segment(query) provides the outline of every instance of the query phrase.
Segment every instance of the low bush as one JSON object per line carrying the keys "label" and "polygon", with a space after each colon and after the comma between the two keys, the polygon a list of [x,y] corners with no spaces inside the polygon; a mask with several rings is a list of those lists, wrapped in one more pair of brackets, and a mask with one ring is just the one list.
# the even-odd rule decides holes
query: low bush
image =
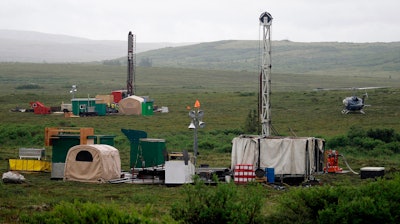
{"label": "low bush", "polygon": [[396,142],[391,142],[383,145],[379,148],[383,148],[394,152],[395,153],[400,153],[400,141],[394,141]]}
{"label": "low bush", "polygon": [[351,150],[349,151],[358,152],[368,152],[368,154],[373,156],[382,154],[385,155],[389,155],[400,152],[400,142],[398,137],[399,135],[392,129],[370,129],[366,131],[360,127],[356,126],[352,126],[348,132],[347,135],[343,135],[331,138],[327,140],[327,148],[335,149],[342,148],[352,148],[356,150]]}
{"label": "low bush", "polygon": [[139,223],[156,223],[147,218],[142,215],[135,212],[127,213],[123,211],[113,204],[99,204],[88,202],[83,203],[78,201],[74,201],[73,203],[67,202],[62,202],[54,207],[51,211],[45,212],[35,213],[32,215],[21,215],[20,220],[21,223],[89,223]]}
{"label": "low bush", "polygon": [[354,137],[352,143],[351,141],[351,145],[356,146],[362,150],[368,151],[373,150],[377,147],[377,146],[385,144],[384,142],[378,139],[374,139],[369,137]]}
{"label": "low bush", "polygon": [[245,133],[252,134],[257,134],[260,128],[260,124],[258,116],[256,110],[249,110],[249,112],[245,122],[244,129]]}
{"label": "low bush", "polygon": [[394,129],[371,129],[367,131],[367,136],[371,138],[380,140],[384,142],[388,143],[395,140],[395,133]]}
{"label": "low bush", "polygon": [[262,222],[262,216],[260,213],[261,207],[263,203],[263,196],[265,196],[265,190],[259,185],[255,184],[251,184],[244,186],[237,186],[232,183],[219,183],[214,187],[205,185],[204,182],[197,177],[194,185],[188,185],[184,186],[183,194],[185,195],[184,201],[180,201],[173,204],[170,214],[176,220],[183,223],[189,223],[193,224],[198,223],[238,223],[258,223]]}
{"label": "low bush", "polygon": [[346,147],[344,146],[349,145],[349,140],[347,136],[341,135],[342,136],[337,136],[330,139],[327,139],[327,147],[329,148],[333,148]]}
{"label": "low bush", "polygon": [[350,139],[352,139],[356,137],[361,137],[359,138],[367,137],[366,131],[360,126],[354,125],[350,127],[348,132],[347,133],[347,137]]}
{"label": "low bush", "polygon": [[25,85],[21,85],[14,88],[20,90],[25,89],[41,89],[45,88],[37,84],[27,84]]}
{"label": "low bush", "polygon": [[352,186],[339,186],[335,187],[329,186],[319,187],[307,189],[295,189],[282,196],[279,201],[279,209],[268,218],[273,223],[399,223],[400,219],[400,196],[398,193],[400,189],[400,175],[398,174],[391,179],[378,179],[377,181],[356,187]]}
{"label": "low bush", "polygon": [[19,146],[39,146],[43,145],[44,139],[43,134],[42,134],[44,129],[39,126],[25,125],[12,124],[14,125],[2,126],[0,126],[0,144],[6,145]]}

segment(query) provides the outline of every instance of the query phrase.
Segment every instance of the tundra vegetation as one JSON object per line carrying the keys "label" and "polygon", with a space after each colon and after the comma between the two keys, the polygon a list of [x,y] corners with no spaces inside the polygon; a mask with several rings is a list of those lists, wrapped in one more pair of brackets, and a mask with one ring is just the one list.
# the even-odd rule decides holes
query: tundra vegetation
{"label": "tundra vegetation", "polygon": [[[305,187],[297,186],[286,186],[284,191],[258,184],[240,185],[220,183],[215,186],[204,185],[199,179],[194,185],[171,187],[161,185],[105,184],[96,184],[50,180],[50,173],[23,173],[27,181],[22,184],[0,184],[0,222],[5,223],[225,223],[332,223],[342,222],[397,223],[400,219],[399,204],[400,177],[399,173],[400,121],[399,117],[400,105],[400,81],[398,76],[385,77],[381,74],[374,76],[336,76],[332,73],[324,74],[282,74],[273,74],[272,90],[272,122],[277,135],[288,136],[312,136],[326,139],[326,148],[337,150],[346,157],[353,170],[368,166],[385,167],[386,174],[383,178],[363,179],[351,173],[333,175],[329,174],[316,175],[322,186]],[[196,99],[200,101],[207,127],[199,130],[199,164],[221,167],[230,167],[231,139],[241,134],[256,134],[258,129],[254,127],[258,101],[258,73],[243,71],[201,70],[182,68],[138,67],[136,79],[137,95],[149,96],[157,106],[168,106],[170,113],[156,113],[152,116],[131,116],[111,115],[94,117],[68,118],[58,114],[38,115],[11,111],[17,108],[29,108],[29,102],[38,100],[48,106],[58,106],[63,102],[69,102],[71,98],[70,90],[72,85],[78,85],[77,97],[93,97],[98,94],[108,94],[113,90],[125,88],[126,67],[121,66],[85,64],[41,64],[3,63],[0,67],[0,173],[8,172],[8,159],[18,157],[18,148],[24,147],[44,148],[44,127],[93,127],[96,134],[115,135],[115,147],[119,149],[123,170],[129,170],[129,140],[122,134],[121,128],[147,131],[149,137],[166,139],[167,151],[193,150],[193,132],[187,128],[190,122],[186,106],[193,106]],[[390,86],[390,88],[368,90],[366,114],[341,114],[343,98],[352,94],[352,91],[313,91],[322,84],[327,88],[360,82],[365,86]],[[46,147],[46,158],[50,160],[52,152],[50,147]],[[341,159],[339,166],[347,169]]]}

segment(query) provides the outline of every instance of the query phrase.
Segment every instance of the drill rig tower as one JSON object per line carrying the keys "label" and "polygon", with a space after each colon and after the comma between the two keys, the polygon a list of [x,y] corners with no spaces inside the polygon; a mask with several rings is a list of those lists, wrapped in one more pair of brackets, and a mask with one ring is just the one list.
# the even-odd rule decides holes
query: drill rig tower
{"label": "drill rig tower", "polygon": [[127,81],[127,95],[130,96],[135,94],[135,85],[134,87],[135,80],[136,60],[136,56],[135,52],[136,48],[136,39],[134,34],[130,31],[128,35],[128,62]]}
{"label": "drill rig tower", "polygon": [[271,86],[271,77],[270,79],[271,71],[271,50],[270,31],[270,27],[272,23],[272,17],[267,11],[261,14],[259,19],[260,23],[263,27],[263,46],[262,61],[260,79],[260,112],[261,112],[260,116],[260,120],[262,127],[262,136],[271,136],[271,106],[270,102]]}

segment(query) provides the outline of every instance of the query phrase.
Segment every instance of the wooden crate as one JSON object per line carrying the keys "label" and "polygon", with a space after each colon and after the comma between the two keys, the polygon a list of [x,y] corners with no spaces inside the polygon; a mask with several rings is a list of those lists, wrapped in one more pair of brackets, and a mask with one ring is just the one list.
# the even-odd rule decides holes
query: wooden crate
{"label": "wooden crate", "polygon": [[51,146],[52,144],[51,139],[53,138],[57,138],[58,135],[67,134],[75,134],[79,133],[80,137],[80,144],[87,144],[87,137],[91,135],[94,135],[94,129],[85,127],[83,128],[77,128],[69,127],[65,128],[53,127],[46,127],[45,130],[45,146]]}

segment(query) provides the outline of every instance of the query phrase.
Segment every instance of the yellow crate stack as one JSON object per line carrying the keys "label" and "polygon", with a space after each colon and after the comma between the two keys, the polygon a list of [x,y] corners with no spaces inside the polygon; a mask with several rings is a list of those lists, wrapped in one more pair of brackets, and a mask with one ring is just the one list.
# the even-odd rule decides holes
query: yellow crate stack
{"label": "yellow crate stack", "polygon": [[10,170],[15,171],[51,171],[51,162],[49,161],[38,160],[20,159],[9,159],[9,162]]}

